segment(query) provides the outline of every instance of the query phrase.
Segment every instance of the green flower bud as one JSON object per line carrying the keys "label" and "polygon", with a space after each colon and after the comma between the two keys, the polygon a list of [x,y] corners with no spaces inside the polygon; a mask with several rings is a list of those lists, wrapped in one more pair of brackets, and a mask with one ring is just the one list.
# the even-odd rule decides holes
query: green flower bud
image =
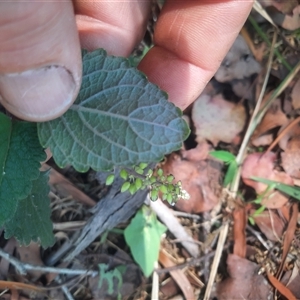
{"label": "green flower bud", "polygon": [[150,182],[151,184],[157,181],[157,178],[153,176],[150,177]]}
{"label": "green flower bud", "polygon": [[153,172],[152,168],[151,170],[150,168],[147,172],[147,176],[150,177],[152,176]]}
{"label": "green flower bud", "polygon": [[172,183],[173,179],[174,181],[174,176],[172,175],[168,175],[167,178],[168,183]]}
{"label": "green flower bud", "polygon": [[120,177],[124,179],[125,180],[127,180],[128,176],[128,172],[126,170],[122,169],[120,172]]}
{"label": "green flower bud", "polygon": [[135,181],[135,186],[137,190],[138,190],[142,187],[143,183],[141,179],[139,178],[138,177]]}
{"label": "green flower bud", "polygon": [[106,185],[110,185],[114,182],[115,176],[114,174],[112,174],[108,175],[108,177],[106,179]]}
{"label": "green flower bud", "polygon": [[150,197],[151,201],[156,201],[158,198],[158,190],[156,189],[152,189],[150,192]]}
{"label": "green flower bud", "polygon": [[172,205],[173,201],[173,197],[172,194],[167,194],[167,199],[168,203]]}
{"label": "green flower bud", "polygon": [[147,163],[140,163],[139,165],[139,169],[140,167],[143,171],[148,165]]}
{"label": "green flower bud", "polygon": [[168,190],[166,186],[165,185],[161,185],[159,188],[160,191],[164,194],[168,192]]}
{"label": "green flower bud", "polygon": [[135,194],[137,190],[135,183],[131,183],[133,184],[130,184],[129,191],[131,195]]}
{"label": "green flower bud", "polygon": [[163,174],[163,171],[160,167],[157,171],[157,175],[160,176],[164,175]]}
{"label": "green flower bud", "polygon": [[173,184],[169,184],[167,185],[167,189],[169,192],[173,192],[175,188]]}
{"label": "green flower bud", "polygon": [[121,188],[121,192],[123,192],[127,191],[130,187],[130,182],[124,182]]}
{"label": "green flower bud", "polygon": [[143,175],[144,172],[143,169],[142,169],[139,167],[135,167],[134,169],[137,174]]}

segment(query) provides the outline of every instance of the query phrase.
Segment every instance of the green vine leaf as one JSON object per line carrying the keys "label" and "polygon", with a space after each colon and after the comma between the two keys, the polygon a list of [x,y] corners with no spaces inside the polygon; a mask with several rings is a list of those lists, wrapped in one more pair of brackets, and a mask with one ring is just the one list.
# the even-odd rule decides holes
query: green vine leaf
{"label": "green vine leaf", "polygon": [[0,133],[0,226],[10,219],[17,209],[18,201],[25,198],[30,194],[32,187],[32,180],[38,179],[40,172],[40,162],[46,159],[46,155],[39,142],[37,131],[36,124],[22,121],[12,120],[7,116],[1,113],[0,114],[0,122],[1,126]]}
{"label": "green vine leaf", "polygon": [[155,214],[151,210],[151,209],[144,205],[136,214],[124,231],[124,235],[126,242],[129,246],[132,254],[135,260],[139,265],[143,271],[143,272],[146,277],[150,276],[154,269],[155,262],[158,260],[160,245],[160,241],[162,234],[166,232],[167,228],[161,223],[157,219]]}
{"label": "green vine leaf", "polygon": [[54,244],[54,239],[52,223],[50,217],[51,213],[50,204],[50,200],[48,196],[50,189],[48,183],[49,172],[41,172],[39,178],[32,182],[32,190],[30,195],[20,201],[19,201],[17,209],[13,216],[5,225],[5,238],[15,237],[21,244],[28,245],[31,241],[40,242],[43,247],[46,248]]}
{"label": "green vine leaf", "polygon": [[105,51],[100,49],[89,53],[83,50],[83,77],[81,89],[75,102],[63,116],[52,121],[38,124],[38,131],[41,144],[45,147],[49,147],[57,164],[61,167],[70,164],[77,170],[82,172],[87,171],[90,167],[96,170],[110,170],[115,166],[129,166],[136,165],[140,162],[156,162],[161,160],[165,154],[179,149],[189,133],[189,129],[185,121],[181,118],[182,112],[167,100],[167,94],[148,81],[145,75],[131,67],[129,62],[126,58],[107,56]]}

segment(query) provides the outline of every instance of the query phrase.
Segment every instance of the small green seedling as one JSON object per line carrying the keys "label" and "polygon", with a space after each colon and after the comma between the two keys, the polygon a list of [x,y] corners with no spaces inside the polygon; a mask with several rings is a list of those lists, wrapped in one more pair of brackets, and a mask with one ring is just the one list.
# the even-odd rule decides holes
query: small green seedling
{"label": "small green seedling", "polygon": [[229,185],[232,182],[236,175],[238,170],[238,165],[236,161],[236,157],[231,153],[227,151],[222,150],[218,150],[216,151],[211,151],[209,154],[213,157],[223,162],[227,165],[228,165],[227,171],[225,176],[223,184],[225,187]]}
{"label": "small green seedling", "polygon": [[[266,195],[266,194],[275,189],[276,189],[281,192],[286,194],[291,197],[296,198],[294,199],[300,200],[300,188],[295,186],[292,186],[264,178],[256,177],[254,177],[254,176],[249,179],[266,184],[268,186],[264,193],[263,193],[256,199],[251,202],[258,204],[261,204],[262,200]],[[255,224],[254,217],[259,215],[260,214],[265,210],[265,206],[261,206],[250,216],[249,217],[249,222],[253,225]]]}
{"label": "small green seedling", "polygon": [[289,185],[279,182],[263,178],[257,177],[252,177],[249,179],[263,183],[272,187],[280,191],[281,192],[286,194],[291,197],[296,198],[294,199],[300,200],[300,187],[293,186]]}

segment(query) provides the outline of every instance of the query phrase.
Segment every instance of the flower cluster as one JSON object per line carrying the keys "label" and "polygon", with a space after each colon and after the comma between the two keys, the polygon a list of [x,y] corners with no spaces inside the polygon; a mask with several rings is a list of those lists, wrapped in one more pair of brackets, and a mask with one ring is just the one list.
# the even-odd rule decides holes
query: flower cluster
{"label": "flower cluster", "polygon": [[[149,188],[150,199],[153,201],[157,200],[160,193],[162,200],[168,201],[172,206],[176,203],[178,199],[189,199],[189,195],[186,191],[182,189],[181,183],[180,181],[173,183],[175,179],[173,175],[164,175],[163,171],[160,167],[155,171],[149,168],[147,163],[141,163],[137,166],[135,166],[131,169],[121,169],[120,173],[120,177],[125,180],[121,188],[121,192],[129,191],[132,195],[141,189]],[[112,174],[107,177],[106,182],[107,185],[111,185],[116,175]]]}

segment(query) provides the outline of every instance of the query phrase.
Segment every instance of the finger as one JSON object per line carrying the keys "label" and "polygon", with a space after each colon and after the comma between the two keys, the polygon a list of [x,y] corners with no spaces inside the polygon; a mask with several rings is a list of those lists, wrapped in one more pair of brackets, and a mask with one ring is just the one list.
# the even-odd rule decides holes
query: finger
{"label": "finger", "polygon": [[72,3],[71,1],[55,1],[49,2],[39,1],[11,1],[0,3],[0,100],[4,107],[19,118],[34,121],[44,121],[60,115],[72,104],[79,90],[81,77],[81,55],[78,36]]}
{"label": "finger", "polygon": [[151,6],[151,1],[75,1],[75,9],[78,28],[80,37],[81,45],[88,50],[93,50],[99,48],[104,48],[110,55],[124,56],[128,56],[137,44],[142,40],[146,27]]}
{"label": "finger", "polygon": [[192,0],[180,1],[173,1],[169,0],[164,6],[158,21],[154,35],[155,46],[150,50],[140,64],[139,67],[148,76],[149,80],[157,84],[163,89],[168,92],[170,100],[183,109],[193,102],[203,89],[214,74],[234,41],[246,19],[252,7],[252,1],[226,0],[228,1],[196,1]]}

